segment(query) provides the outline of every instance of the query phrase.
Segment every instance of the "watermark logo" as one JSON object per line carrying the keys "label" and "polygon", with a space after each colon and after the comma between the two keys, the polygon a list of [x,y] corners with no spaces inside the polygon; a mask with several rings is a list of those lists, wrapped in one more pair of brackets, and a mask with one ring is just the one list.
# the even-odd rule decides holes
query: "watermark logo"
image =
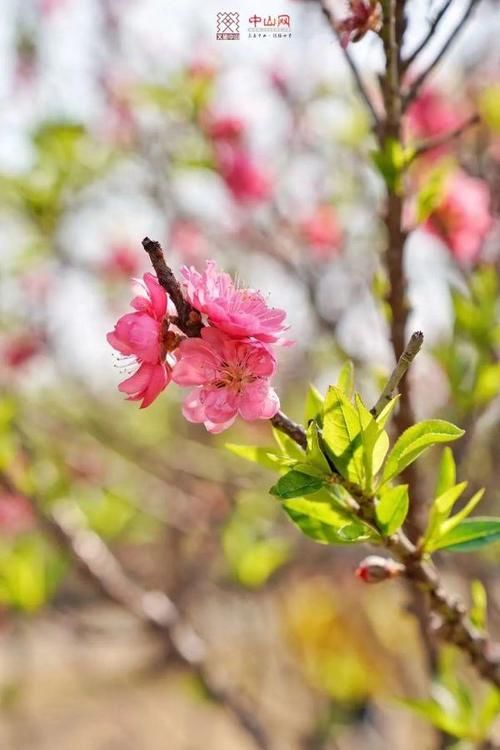
{"label": "watermark logo", "polygon": [[217,12],[217,32],[216,36],[217,40],[237,40],[240,38],[239,27],[239,12]]}
{"label": "watermark logo", "polygon": [[289,38],[292,36],[291,29],[291,19],[289,14],[280,14],[276,16],[269,15],[262,17],[255,14],[248,19],[250,25],[248,28],[248,38]]}

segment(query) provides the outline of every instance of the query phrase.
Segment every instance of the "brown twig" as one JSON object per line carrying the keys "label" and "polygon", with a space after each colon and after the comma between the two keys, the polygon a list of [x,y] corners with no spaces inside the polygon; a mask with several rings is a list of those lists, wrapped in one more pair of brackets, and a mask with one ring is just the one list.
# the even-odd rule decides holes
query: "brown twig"
{"label": "brown twig", "polygon": [[405,374],[422,347],[424,337],[422,331],[416,331],[411,337],[389,378],[379,398],[374,406],[371,410],[372,415],[377,417],[394,396],[399,385]]}
{"label": "brown twig", "polygon": [[466,9],[441,48],[431,61],[417,77],[410,87],[404,98],[404,109],[406,110],[409,105],[415,99],[426,80],[456,40],[465,27],[468,20],[478,5],[481,0],[469,0]]}
{"label": "brown twig", "polygon": [[183,295],[182,290],[172,271],[166,263],[164,258],[164,254],[160,244],[146,237],[142,242],[143,247],[149,256],[159,282],[168,294],[176,307],[178,317],[175,321],[176,325],[189,337],[199,337],[203,326],[199,312],[193,308]]}
{"label": "brown twig", "polygon": [[436,32],[441,21],[453,1],[454,0],[446,0],[436,14],[430,25],[427,33],[421,42],[409,56],[402,62],[402,69],[407,70],[413,63],[418,56],[424,49],[431,40]]}
{"label": "brown twig", "polygon": [[446,133],[434,137],[422,142],[416,146],[414,151],[407,163],[408,165],[414,161],[417,158],[430,151],[443,145],[445,145],[464,134],[468,129],[480,123],[481,119],[479,114],[475,113],[454,129]]}

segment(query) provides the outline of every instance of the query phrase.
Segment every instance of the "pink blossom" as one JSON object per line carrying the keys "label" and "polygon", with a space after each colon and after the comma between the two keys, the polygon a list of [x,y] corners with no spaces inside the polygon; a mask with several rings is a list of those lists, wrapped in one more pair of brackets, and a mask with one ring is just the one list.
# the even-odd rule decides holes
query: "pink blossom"
{"label": "pink blossom", "polygon": [[279,400],[268,380],[275,373],[276,361],[266,346],[260,343],[236,340],[216,328],[205,327],[201,333],[201,338],[192,338],[182,341],[179,348],[179,359],[173,370],[173,381],[182,386],[196,386],[184,400],[183,413],[188,422],[203,423],[209,432],[219,433],[231,426],[238,414],[245,420],[270,419],[279,410]]}
{"label": "pink blossom", "polygon": [[1,352],[2,358],[6,366],[12,369],[16,369],[21,368],[39,354],[43,352],[45,341],[42,334],[36,334],[32,332],[26,332],[15,336],[6,342]]}
{"label": "pink blossom", "polygon": [[[411,137],[417,139],[425,139],[443,135],[458,127],[461,123],[462,119],[454,107],[435,89],[428,87],[422,91],[414,102],[409,107],[407,116],[408,129]],[[450,149],[450,144],[445,144],[429,151],[429,155],[438,157]]]}
{"label": "pink blossom", "polygon": [[200,313],[206,314],[210,323],[235,338],[253,337],[265,343],[275,343],[286,329],[284,324],[286,313],[283,309],[269,308],[264,298],[257,290],[238,288],[229,275],[218,270],[214,261],[207,261],[204,272],[200,273],[194,268],[183,267],[181,271],[188,300]]}
{"label": "pink blossom", "polygon": [[208,136],[215,141],[227,141],[238,142],[245,131],[245,124],[242,119],[236,116],[226,115],[228,116],[216,116],[212,117],[208,116],[204,128]]}
{"label": "pink blossom", "polygon": [[5,493],[0,495],[0,533],[11,535],[15,535],[30,530],[34,525],[34,515],[33,510],[30,504],[23,496],[19,495]]}
{"label": "pink blossom", "polygon": [[139,259],[137,253],[129,246],[125,244],[118,244],[111,247],[109,253],[102,266],[102,271],[107,277],[120,279],[125,277],[129,278],[137,273],[139,264]]}
{"label": "pink blossom", "polygon": [[150,273],[145,273],[142,285],[139,281],[141,294],[133,298],[131,305],[136,312],[126,314],[118,320],[113,331],[107,334],[107,339],[111,346],[125,356],[133,357],[140,366],[134,374],[119,385],[119,390],[128,394],[128,400],[142,400],[141,408],[148,406],[168,384],[171,374],[171,367],[165,360],[168,350],[166,346],[165,334],[167,330],[164,325],[168,302],[167,295],[155,277]]}
{"label": "pink blossom", "polygon": [[318,259],[325,260],[337,254],[342,240],[342,232],[337,220],[336,215],[332,207],[328,205],[323,205],[317,207],[312,214],[301,223],[300,228],[302,234]]}
{"label": "pink blossom", "polygon": [[350,0],[349,5],[350,14],[337,25],[341,43],[344,48],[351,42],[356,42],[362,39],[369,30],[377,32],[380,31],[382,24],[382,8],[378,0]]}
{"label": "pink blossom", "polygon": [[166,387],[171,379],[171,367],[165,362],[158,362],[154,364],[146,362],[142,362],[138,370],[130,377],[120,383],[118,389],[123,393],[127,394],[127,400],[138,401],[142,401],[140,408],[145,408],[151,404]]}
{"label": "pink blossom", "polygon": [[174,222],[171,228],[169,242],[172,248],[181,255],[186,262],[191,262],[207,256],[208,252],[208,245],[200,228],[190,221],[186,219],[181,219]]}
{"label": "pink blossom", "polygon": [[443,197],[440,203],[430,215],[424,225],[425,229],[445,242],[457,260],[463,262],[474,262],[478,259],[483,241],[491,226],[492,222],[490,211],[490,192],[486,183],[482,180],[470,177],[463,172],[457,170],[448,179],[445,184]]}
{"label": "pink blossom", "polygon": [[217,145],[216,152],[216,164],[219,172],[235,200],[242,204],[248,204],[257,203],[268,199],[271,194],[272,186],[269,176],[250,156],[244,149],[234,146],[226,141]]}

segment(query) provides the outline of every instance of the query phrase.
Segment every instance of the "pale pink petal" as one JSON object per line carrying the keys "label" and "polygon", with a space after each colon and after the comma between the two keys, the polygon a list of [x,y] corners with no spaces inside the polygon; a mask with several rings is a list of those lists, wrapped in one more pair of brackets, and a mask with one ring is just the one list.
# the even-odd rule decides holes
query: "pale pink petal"
{"label": "pale pink petal", "polygon": [[196,338],[191,338],[182,341],[177,352],[177,363],[175,366],[173,376],[174,382],[184,386],[196,385],[200,385],[216,378],[218,363],[219,365],[219,358],[203,340]]}
{"label": "pale pink petal", "polygon": [[240,398],[239,407],[239,413],[242,418],[249,421],[257,419],[268,419],[275,415],[279,409],[279,399],[267,381],[263,380],[259,380],[249,385]]}
{"label": "pale pink petal", "polygon": [[236,394],[227,388],[203,388],[200,393],[200,400],[203,404],[206,416],[206,419],[217,424],[228,421],[236,416],[238,409],[238,400]]}
{"label": "pale pink petal", "polygon": [[233,425],[236,418],[236,416],[225,422],[216,424],[207,420],[204,423],[205,428],[212,434],[218,434],[226,430]]}
{"label": "pale pink petal", "polygon": [[187,421],[194,423],[203,423],[205,420],[205,415],[204,408],[199,399],[201,389],[197,388],[190,392],[186,397],[183,403],[182,410],[183,415]]}

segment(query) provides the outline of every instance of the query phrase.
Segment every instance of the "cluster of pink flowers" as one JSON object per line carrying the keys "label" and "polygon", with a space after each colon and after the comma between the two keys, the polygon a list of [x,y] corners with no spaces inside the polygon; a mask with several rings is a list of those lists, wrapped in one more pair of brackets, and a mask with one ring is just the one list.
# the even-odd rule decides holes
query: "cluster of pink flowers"
{"label": "cluster of pink flowers", "polygon": [[[492,218],[490,208],[491,196],[487,181],[471,176],[454,164],[452,156],[453,141],[445,138],[443,143],[425,152],[412,169],[416,194],[436,177],[437,195],[433,200],[435,205],[422,226],[426,231],[437,237],[445,244],[456,261],[462,265],[478,262],[484,241],[492,225]],[[466,119],[456,106],[452,106],[435,88],[426,87],[409,107],[406,131],[409,138],[418,141],[424,141],[452,133]]]}
{"label": "cluster of pink flowers", "polygon": [[276,360],[272,347],[279,342],[286,329],[284,311],[269,307],[260,292],[239,287],[228,274],[219,271],[213,261],[208,261],[202,274],[193,268],[184,267],[181,272],[186,299],[202,315],[203,325],[200,337],[186,338],[175,327],[176,314],[163,289],[151,273],[144,276],[144,296],[135,297],[132,302],[135,312],[126,314],[118,320],[114,330],[107,335],[108,342],[123,355],[133,357],[140,367],[134,374],[119,385],[119,390],[127,394],[130,400],[142,400],[141,409],[149,405],[163,390],[171,380],[182,386],[193,387],[183,403],[183,413],[188,422],[203,423],[211,433],[219,433],[231,426],[238,415],[248,421],[273,418],[279,408],[279,400],[269,381],[276,371]]}

